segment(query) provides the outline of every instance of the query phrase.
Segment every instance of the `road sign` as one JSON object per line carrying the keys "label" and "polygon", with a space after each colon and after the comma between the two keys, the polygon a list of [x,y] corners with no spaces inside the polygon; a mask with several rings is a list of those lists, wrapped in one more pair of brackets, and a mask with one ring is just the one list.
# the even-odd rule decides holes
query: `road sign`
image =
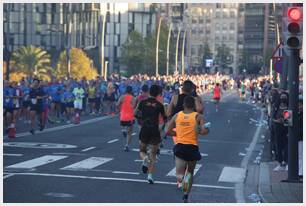
{"label": "road sign", "polygon": [[283,61],[282,59],[278,59],[278,60],[274,62],[274,69],[276,72],[281,74],[282,73],[282,69]]}
{"label": "road sign", "polygon": [[282,53],[283,47],[283,43],[281,42],[275,49],[272,53],[272,57],[273,59],[278,58],[282,58],[283,57]]}

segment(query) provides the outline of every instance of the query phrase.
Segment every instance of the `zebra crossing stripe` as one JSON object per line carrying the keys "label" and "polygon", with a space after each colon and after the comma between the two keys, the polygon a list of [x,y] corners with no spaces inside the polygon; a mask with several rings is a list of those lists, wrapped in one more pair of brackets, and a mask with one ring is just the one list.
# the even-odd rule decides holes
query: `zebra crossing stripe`
{"label": "zebra crossing stripe", "polygon": [[7,168],[30,169],[47,164],[63,159],[69,156],[48,155],[46,155],[44,156],[33,159],[22,162],[5,167]]}
{"label": "zebra crossing stripe", "polygon": [[98,166],[108,162],[112,160],[113,160],[113,158],[95,157],[91,157],[89,158],[76,163],[69,165],[65,167],[61,168],[61,170],[87,170],[92,169]]}
{"label": "zebra crossing stripe", "polygon": [[[176,177],[176,168],[175,167],[165,176],[172,176]],[[203,165],[199,164],[196,164],[194,171],[194,177],[198,171],[201,167]]]}

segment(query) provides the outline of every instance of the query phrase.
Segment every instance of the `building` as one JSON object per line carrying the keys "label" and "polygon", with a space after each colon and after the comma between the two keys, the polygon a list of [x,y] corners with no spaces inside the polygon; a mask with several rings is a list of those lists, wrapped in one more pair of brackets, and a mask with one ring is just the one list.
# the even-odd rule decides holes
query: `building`
{"label": "building", "polygon": [[11,53],[22,46],[33,45],[39,46],[48,51],[53,57],[53,66],[62,50],[74,47],[81,48],[87,51],[90,56],[94,59],[94,64],[99,69],[101,64],[102,30],[104,15],[106,19],[104,41],[104,51],[105,61],[108,61],[110,71],[114,70],[119,70],[119,62],[121,45],[125,42],[130,32],[135,30],[141,33],[144,37],[154,31],[156,26],[156,15],[150,3],[82,3],[80,4],[71,3],[4,3],[4,36],[5,56],[10,56],[6,53]]}

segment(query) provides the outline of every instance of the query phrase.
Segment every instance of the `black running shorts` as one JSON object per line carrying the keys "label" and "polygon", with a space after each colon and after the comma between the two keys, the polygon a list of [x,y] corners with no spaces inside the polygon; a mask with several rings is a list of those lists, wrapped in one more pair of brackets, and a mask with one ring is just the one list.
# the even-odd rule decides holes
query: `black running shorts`
{"label": "black running shorts", "polygon": [[120,121],[120,125],[124,127],[129,127],[133,125],[135,121],[133,120],[131,121]]}
{"label": "black running shorts", "polygon": [[198,161],[202,158],[200,153],[199,150],[198,146],[190,144],[183,144],[179,143],[175,145],[173,149],[173,152],[175,156],[186,161]]}
{"label": "black running shorts", "polygon": [[148,127],[142,126],[140,131],[139,138],[142,143],[147,144],[156,145],[160,143],[161,141],[161,137],[159,127],[158,125],[153,127]]}

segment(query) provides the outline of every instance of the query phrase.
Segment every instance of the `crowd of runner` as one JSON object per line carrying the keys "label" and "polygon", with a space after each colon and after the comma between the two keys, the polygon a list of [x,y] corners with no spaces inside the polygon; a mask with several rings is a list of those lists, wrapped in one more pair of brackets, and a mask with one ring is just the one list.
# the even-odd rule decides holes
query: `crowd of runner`
{"label": "crowd of runner", "polygon": [[177,180],[177,187],[184,189],[183,201],[187,202],[193,179],[193,174],[196,164],[201,158],[198,145],[198,136],[209,134],[210,122],[206,122],[203,114],[204,106],[201,95],[211,92],[213,100],[216,105],[216,113],[219,109],[219,102],[223,93],[227,91],[236,89],[242,102],[247,100],[253,103],[258,103],[267,108],[271,133],[271,151],[280,163],[279,168],[285,167],[287,162],[286,139],[288,131],[281,122],[282,111],[288,108],[288,93],[279,89],[276,84],[272,84],[268,76],[244,78],[233,78],[228,75],[217,74],[213,75],[204,74],[202,75],[166,76],[152,77],[145,75],[136,75],[126,78],[113,75],[106,81],[100,78],[93,80],[85,80],[77,81],[72,79],[62,80],[53,79],[49,82],[41,81],[37,79],[24,79],[19,82],[4,82],[3,96],[4,100],[4,113],[5,127],[9,137],[15,137],[16,131],[16,124],[29,124],[29,131],[34,134],[38,122],[39,130],[44,130],[47,122],[51,124],[65,122],[79,124],[81,115],[114,115],[119,113],[120,124],[122,128],[122,133],[126,140],[124,151],[128,152],[132,139],[133,128],[136,122],[140,129],[139,135],[140,145],[140,156],[142,160],[142,172],[148,174],[147,179],[150,184],[154,183],[153,174],[155,167],[156,158],[162,145],[162,137],[171,136],[173,140]]}

